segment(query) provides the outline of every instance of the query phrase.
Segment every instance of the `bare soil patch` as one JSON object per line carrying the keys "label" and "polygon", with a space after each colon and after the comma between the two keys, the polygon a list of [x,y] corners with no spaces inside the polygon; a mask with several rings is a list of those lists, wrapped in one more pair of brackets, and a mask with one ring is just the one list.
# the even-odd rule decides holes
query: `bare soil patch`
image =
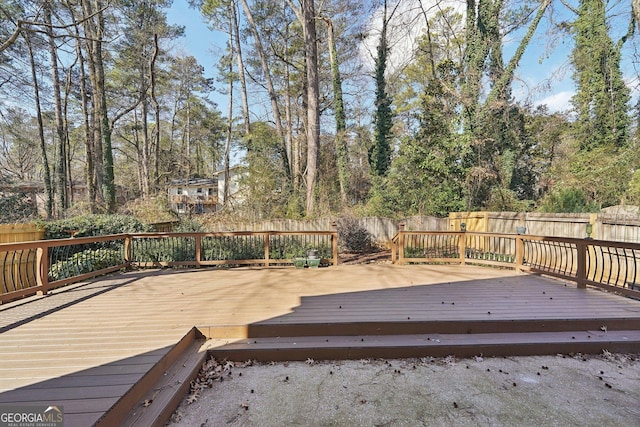
{"label": "bare soil patch", "polygon": [[391,263],[391,250],[379,250],[379,251],[364,253],[340,253],[338,257],[340,264],[348,265],[363,264],[369,264],[373,263],[380,264],[387,264]]}

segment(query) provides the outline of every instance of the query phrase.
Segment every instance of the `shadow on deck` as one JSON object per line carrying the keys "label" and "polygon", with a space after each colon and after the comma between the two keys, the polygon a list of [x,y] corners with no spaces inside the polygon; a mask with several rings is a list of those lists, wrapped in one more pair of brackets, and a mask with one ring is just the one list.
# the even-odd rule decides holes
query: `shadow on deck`
{"label": "shadow on deck", "polygon": [[[593,289],[581,289],[545,278],[495,269],[467,266],[409,266],[373,265],[369,266],[340,266],[312,271],[289,268],[247,268],[223,270],[165,270],[119,274],[55,295],[0,309],[0,358],[0,405],[24,403],[60,404],[66,409],[66,426],[107,425],[162,425],[174,409],[207,354],[230,359],[279,360],[389,358],[434,356],[511,355],[531,355],[563,353],[640,352],[640,302]],[[203,345],[202,335],[210,339]]]}
{"label": "shadow on deck", "polygon": [[513,279],[490,279],[305,297],[291,313],[247,325],[247,338],[211,351],[216,357],[238,360],[254,359],[261,360],[356,359],[373,357],[400,358],[454,355],[461,358],[482,354],[486,356],[537,355],[564,353],[599,353],[606,349],[613,352],[640,352],[640,302],[592,289],[580,289],[536,276],[520,276],[515,287]]}

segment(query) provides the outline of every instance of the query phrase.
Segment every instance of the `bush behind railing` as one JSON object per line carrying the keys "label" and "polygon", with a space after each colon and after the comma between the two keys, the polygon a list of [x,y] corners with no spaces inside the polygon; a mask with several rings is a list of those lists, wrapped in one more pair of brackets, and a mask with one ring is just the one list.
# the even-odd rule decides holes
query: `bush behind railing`
{"label": "bush behind railing", "polygon": [[133,240],[132,251],[132,262],[151,262],[155,263],[172,262],[195,261],[195,237],[165,237],[161,238],[139,238]]}
{"label": "bush behind railing", "polygon": [[88,249],[80,252],[76,252],[67,259],[58,261],[51,265],[49,269],[49,278],[54,281],[65,279],[100,270],[120,264],[124,263],[122,249],[104,248],[98,249]]}

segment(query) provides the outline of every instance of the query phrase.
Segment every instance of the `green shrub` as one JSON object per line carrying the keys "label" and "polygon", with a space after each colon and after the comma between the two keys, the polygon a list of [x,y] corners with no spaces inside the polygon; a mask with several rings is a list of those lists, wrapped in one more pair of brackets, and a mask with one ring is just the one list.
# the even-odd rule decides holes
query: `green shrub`
{"label": "green shrub", "polygon": [[544,212],[559,213],[580,213],[597,212],[599,207],[592,201],[589,201],[584,191],[578,188],[559,188],[550,193],[544,198],[540,207],[540,211]]}
{"label": "green shrub", "polygon": [[150,227],[133,217],[124,215],[108,215],[87,215],[54,221],[41,222],[41,226],[45,229],[45,239],[59,239],[72,237],[72,231],[75,231],[75,237],[96,236],[126,233],[133,233],[150,231]]}
{"label": "green shrub", "polygon": [[264,239],[255,237],[238,237],[222,236],[220,237],[211,237],[203,238],[202,245],[203,258],[208,261],[221,260],[233,260],[260,259],[264,258]]}
{"label": "green shrub", "polygon": [[53,280],[59,280],[77,276],[117,265],[124,262],[121,249],[100,248],[102,249],[90,249],[75,253],[67,259],[54,263],[49,270],[49,277]]}
{"label": "green shrub", "polygon": [[170,238],[145,238],[133,240],[133,262],[167,262],[190,261],[195,260],[195,238],[191,237],[184,238],[182,237],[174,237]]}
{"label": "green shrub", "polygon": [[182,219],[178,225],[174,228],[173,232],[204,232],[205,228],[202,223],[192,219]]}

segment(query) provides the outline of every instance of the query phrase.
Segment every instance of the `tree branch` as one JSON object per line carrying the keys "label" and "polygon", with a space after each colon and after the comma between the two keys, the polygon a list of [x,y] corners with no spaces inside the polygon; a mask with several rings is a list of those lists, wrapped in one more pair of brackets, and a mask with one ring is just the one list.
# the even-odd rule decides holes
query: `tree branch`
{"label": "tree branch", "polygon": [[35,21],[18,19],[15,30],[7,40],[0,45],[0,54],[14,44],[17,39],[23,30],[36,31],[26,27],[44,27],[50,29],[68,29],[85,22],[91,19],[95,16],[101,13],[110,7],[109,0],[107,4],[100,10],[80,20],[70,24],[58,25],[49,24],[44,22]]}

